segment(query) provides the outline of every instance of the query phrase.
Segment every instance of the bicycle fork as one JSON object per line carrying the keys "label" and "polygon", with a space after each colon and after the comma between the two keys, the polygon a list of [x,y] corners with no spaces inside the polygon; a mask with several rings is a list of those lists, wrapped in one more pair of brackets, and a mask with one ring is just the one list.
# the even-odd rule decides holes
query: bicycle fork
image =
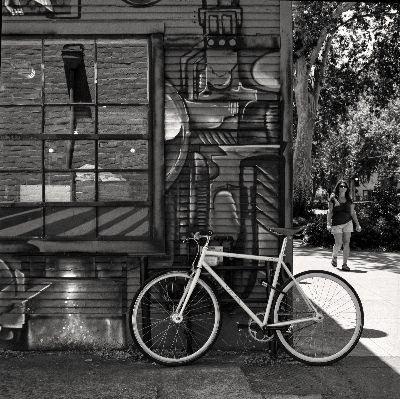
{"label": "bicycle fork", "polygon": [[192,294],[200,276],[201,272],[201,268],[197,268],[197,269],[194,274],[193,277],[190,278],[189,282],[186,286],[179,302],[174,312],[171,317],[174,322],[178,323],[182,322],[183,318],[183,313]]}

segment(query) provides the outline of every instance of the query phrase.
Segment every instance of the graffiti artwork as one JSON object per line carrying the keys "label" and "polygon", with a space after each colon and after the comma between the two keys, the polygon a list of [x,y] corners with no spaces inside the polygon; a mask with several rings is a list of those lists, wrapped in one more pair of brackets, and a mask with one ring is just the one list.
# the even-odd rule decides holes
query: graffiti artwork
{"label": "graffiti artwork", "polygon": [[[263,225],[274,225],[278,223],[280,114],[279,99],[280,84],[279,67],[279,49],[277,45],[256,40],[250,41],[240,35],[244,11],[237,0],[233,0],[228,4],[203,1],[203,7],[198,10],[199,22],[203,30],[203,38],[169,38],[166,43],[166,139],[166,170],[167,196],[174,210],[170,226],[172,237],[181,237],[191,231],[212,229],[216,235],[230,236],[234,239],[234,251],[265,255],[271,248]],[[248,294],[251,290],[256,272],[252,271],[237,272],[243,282],[247,280],[249,285],[243,288]],[[175,247],[174,255],[177,262],[184,249]],[[173,68],[179,64],[179,75]],[[182,263],[187,261],[182,255]]]}
{"label": "graffiti artwork", "polygon": [[4,12],[4,8],[7,10],[8,14],[13,16],[32,15],[40,15],[42,14],[50,17],[55,16],[59,18],[78,17],[78,0],[3,0],[3,14],[8,15]]}
{"label": "graffiti artwork", "polygon": [[185,234],[187,230],[212,228],[216,234],[232,235],[237,249],[262,252],[263,238],[263,224],[277,223],[278,211],[278,190],[277,149],[280,137],[279,116],[279,68],[274,67],[279,57],[279,48],[266,48],[263,42],[251,41],[240,35],[243,13],[238,1],[233,0],[228,6],[206,7],[199,9],[199,22],[203,29],[204,37],[199,42],[195,39],[182,41],[170,39],[166,44],[166,64],[180,65],[179,75],[167,69],[166,106],[166,139],[167,187],[171,193],[175,190],[188,193],[188,197],[180,196],[182,203],[176,203],[176,220],[180,221],[177,234]]}
{"label": "graffiti artwork", "polygon": [[[238,0],[206,0],[174,1],[172,12],[167,0],[123,0],[114,8],[126,27],[140,20],[142,34],[76,35],[72,39],[64,33],[30,37],[10,35],[2,43],[0,107],[5,117],[1,119],[0,200],[0,236],[5,240],[0,246],[0,279],[0,345],[20,342],[30,348],[55,348],[99,343],[102,338],[118,346],[123,346],[126,305],[143,277],[142,265],[159,268],[187,266],[193,253],[180,240],[192,231],[212,229],[214,233],[214,246],[220,250],[258,255],[275,255],[278,245],[276,238],[267,233],[265,226],[277,226],[282,220],[281,187],[284,173],[282,165],[281,55],[279,31],[279,1],[258,6]],[[165,86],[164,143],[164,181],[158,199],[165,202],[165,212],[160,219],[165,226],[166,251],[142,263],[142,253],[132,251],[96,252],[104,242],[143,243],[154,235],[153,227],[158,216],[153,209],[157,181],[152,176],[155,135],[154,125],[162,126],[162,118],[154,118],[154,99],[151,90]],[[102,26],[97,19],[100,14],[115,5],[103,3],[96,9],[77,0],[3,0],[3,15],[16,22],[18,17],[36,15],[38,23],[50,18],[85,18],[63,25],[78,26]],[[220,269],[229,285],[245,299],[260,293],[254,287],[263,265],[219,258]],[[95,250],[79,253],[61,252],[57,245],[76,241],[96,243]],[[263,23],[270,20],[275,33],[249,34],[250,24]],[[158,76],[153,71],[155,40],[164,55]],[[154,21],[159,24],[168,13],[164,31],[153,32],[145,27]],[[257,8],[263,8],[264,16],[257,20]],[[271,9],[275,15],[265,17]],[[48,26],[58,21],[46,21]]]}

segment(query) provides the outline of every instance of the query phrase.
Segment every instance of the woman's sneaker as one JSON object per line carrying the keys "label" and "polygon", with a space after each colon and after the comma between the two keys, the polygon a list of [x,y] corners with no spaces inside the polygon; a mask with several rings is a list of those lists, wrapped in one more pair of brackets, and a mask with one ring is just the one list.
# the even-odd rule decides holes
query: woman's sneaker
{"label": "woman's sneaker", "polygon": [[343,264],[342,266],[342,270],[345,271],[349,271],[352,269],[349,268],[347,264]]}
{"label": "woman's sneaker", "polygon": [[332,256],[331,262],[331,264],[333,267],[337,267],[337,258],[333,257]]}

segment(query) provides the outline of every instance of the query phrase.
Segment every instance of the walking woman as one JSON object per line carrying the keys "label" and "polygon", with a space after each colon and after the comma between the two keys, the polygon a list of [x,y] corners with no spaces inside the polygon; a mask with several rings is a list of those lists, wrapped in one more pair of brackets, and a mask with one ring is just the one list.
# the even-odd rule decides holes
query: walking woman
{"label": "walking woman", "polygon": [[350,269],[347,264],[350,250],[350,242],[351,234],[353,231],[353,219],[356,225],[356,231],[360,233],[361,229],[355,210],[353,202],[349,194],[349,189],[347,183],[341,180],[337,185],[334,192],[330,197],[327,218],[327,229],[334,235],[335,243],[333,247],[333,250],[331,263],[333,267],[337,267],[337,259],[338,253],[343,244],[343,261],[342,270],[349,271]]}

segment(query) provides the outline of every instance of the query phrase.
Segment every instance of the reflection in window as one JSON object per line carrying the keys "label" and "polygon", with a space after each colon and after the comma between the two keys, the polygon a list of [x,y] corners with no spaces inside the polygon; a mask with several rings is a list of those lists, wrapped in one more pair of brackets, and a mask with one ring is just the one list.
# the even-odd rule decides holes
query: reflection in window
{"label": "reflection in window", "polygon": [[98,156],[99,168],[106,169],[148,169],[148,142],[144,140],[99,140]]}
{"label": "reflection in window", "polygon": [[148,82],[147,43],[142,40],[97,40],[97,61],[98,83],[98,98],[100,103],[148,103]]}
{"label": "reflection in window", "polygon": [[99,188],[98,186],[99,194],[99,201],[148,201],[148,175],[145,173],[118,173],[118,174],[107,172],[101,172],[99,175]]}
{"label": "reflection in window", "polygon": [[75,140],[72,147],[71,141],[67,140],[45,140],[45,149],[44,153],[45,165],[46,170],[63,169],[69,169],[68,161],[71,157],[71,168],[74,169],[81,168],[86,164],[94,165],[95,161],[95,152],[94,141],[90,140]]}
{"label": "reflection in window", "polygon": [[99,124],[98,123],[99,134],[147,134],[148,122],[148,106],[103,106],[98,108],[98,112]]}
{"label": "reflection in window", "polygon": [[41,202],[42,198],[41,184],[42,182],[42,175],[38,173],[14,172],[16,173],[0,173],[0,202]]}
{"label": "reflection in window", "polygon": [[1,110],[0,127],[0,132],[3,134],[8,133],[25,135],[30,134],[40,134],[42,130],[42,108],[39,106],[26,106],[24,107],[8,107]]}
{"label": "reflection in window", "polygon": [[[42,40],[2,40],[0,100],[0,131],[2,135],[0,142],[0,226],[0,237],[79,237],[91,239],[98,237],[150,237],[150,163],[151,135],[147,129],[150,110],[148,96],[148,40],[140,39],[97,40],[91,39],[46,39]],[[71,65],[66,62],[65,50],[77,47],[81,51],[79,63],[71,74]],[[15,211],[8,209],[10,201]],[[122,206],[114,207],[116,201]]]}
{"label": "reflection in window", "polygon": [[0,140],[0,149],[1,153],[0,162],[0,170],[19,170],[23,169],[28,170],[41,170],[41,141],[37,140]]}
{"label": "reflection in window", "polygon": [[[40,104],[42,101],[42,70],[41,66],[42,62],[42,44],[40,40],[20,41],[16,42],[12,41],[1,40],[1,65],[0,98],[0,104]],[[18,51],[16,54],[16,47]]]}
{"label": "reflection in window", "polygon": [[[75,105],[74,107],[66,106],[49,106],[45,107],[45,120],[44,133],[47,134],[95,134],[95,122],[94,118],[95,114],[95,107]],[[74,108],[74,121],[73,130],[71,133],[71,109]]]}
{"label": "reflection in window", "polygon": [[[65,90],[69,88],[69,74],[65,67],[61,54],[64,45],[69,44],[67,40],[44,40],[44,57],[43,57],[45,72],[45,93],[46,103],[70,103],[69,90]],[[95,98],[95,83],[94,79],[95,71],[95,43],[91,40],[84,40],[80,39],[78,43],[84,47],[84,56],[82,61],[75,72],[74,84],[75,92],[75,102],[92,103]],[[76,44],[76,41],[71,42]]]}

